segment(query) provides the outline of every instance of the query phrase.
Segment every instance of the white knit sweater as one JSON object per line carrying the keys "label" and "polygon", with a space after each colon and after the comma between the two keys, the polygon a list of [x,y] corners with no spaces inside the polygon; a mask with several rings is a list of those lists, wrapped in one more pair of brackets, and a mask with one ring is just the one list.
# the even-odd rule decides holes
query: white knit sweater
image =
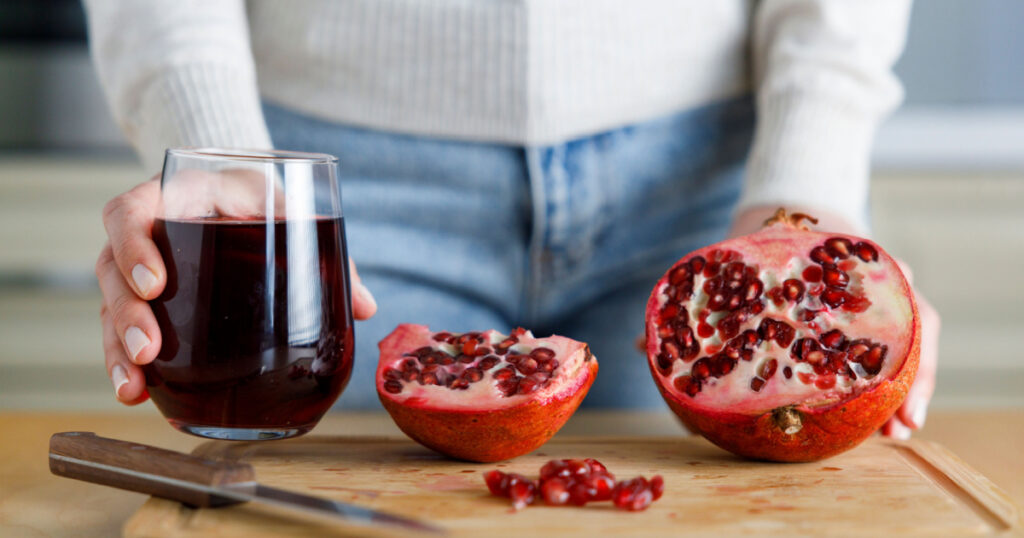
{"label": "white knit sweater", "polygon": [[901,99],[901,88],[890,70],[904,43],[909,0],[562,0],[157,0],[86,0],[93,55],[114,114],[148,168],[158,170],[164,147],[184,145],[271,146],[260,108],[261,98],[329,120],[397,132],[528,145],[558,142],[706,104],[754,90],[757,94],[758,124],[741,206],[769,203],[803,204],[833,210],[864,229],[871,140],[878,123]]}

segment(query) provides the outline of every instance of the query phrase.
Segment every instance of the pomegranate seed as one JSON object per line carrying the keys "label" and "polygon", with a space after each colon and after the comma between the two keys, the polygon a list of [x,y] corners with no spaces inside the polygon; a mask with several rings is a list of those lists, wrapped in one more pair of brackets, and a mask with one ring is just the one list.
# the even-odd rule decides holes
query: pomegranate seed
{"label": "pomegranate seed", "polygon": [[721,261],[723,257],[723,252],[719,249],[713,249],[709,254],[709,258],[713,261]]}
{"label": "pomegranate seed", "polygon": [[497,365],[500,361],[500,359],[494,356],[488,356],[481,360],[477,365],[478,368],[482,370],[488,370],[492,368]]}
{"label": "pomegranate seed", "polygon": [[744,264],[737,262],[732,262],[727,265],[725,269],[725,275],[728,280],[740,281],[743,277],[745,268]]}
{"label": "pomegranate seed", "polygon": [[554,477],[542,480],[540,489],[542,497],[546,504],[557,506],[566,504],[569,500],[570,495],[565,481],[561,478]]}
{"label": "pomegranate seed", "polygon": [[669,303],[661,310],[661,315],[662,321],[666,321],[674,318],[678,315],[681,308],[678,304],[673,303]]}
{"label": "pomegranate seed", "polygon": [[589,465],[587,462],[580,460],[568,460],[567,463],[570,476],[575,476],[573,477],[589,475],[591,470]]}
{"label": "pomegranate seed", "polygon": [[765,384],[765,380],[759,377],[755,377],[751,379],[750,387],[754,392],[758,392],[762,389]]}
{"label": "pomegranate seed", "polygon": [[650,489],[652,493],[652,497],[654,501],[658,500],[662,497],[664,490],[664,481],[661,475],[654,475],[649,482]]}
{"label": "pomegranate seed", "polygon": [[536,391],[540,383],[532,377],[525,377],[521,378],[518,384],[517,391],[520,394],[530,394]]}
{"label": "pomegranate seed", "polygon": [[839,329],[834,329],[821,335],[819,339],[824,346],[834,349],[840,349],[845,342],[845,337]]}
{"label": "pomegranate seed", "polygon": [[533,357],[528,357],[518,362],[516,368],[521,374],[528,375],[536,372],[538,365],[537,361]]}
{"label": "pomegranate seed", "polygon": [[881,366],[887,352],[887,346],[880,346],[876,345],[869,351],[860,357],[860,361],[859,361],[866,372],[872,375],[876,375],[881,371]]}
{"label": "pomegranate seed", "polygon": [[777,344],[784,348],[789,346],[795,337],[795,330],[787,324],[782,322],[777,322],[778,324],[777,329],[778,333],[775,340]]}
{"label": "pomegranate seed", "polygon": [[792,370],[790,366],[785,366],[783,370],[783,374],[786,379],[790,379],[792,376]]}
{"label": "pomegranate seed", "polygon": [[464,371],[461,378],[471,383],[479,381],[484,376],[481,370],[477,368],[470,368]]}
{"label": "pomegranate seed", "polygon": [[597,460],[592,458],[587,458],[583,460],[590,466],[591,472],[596,473],[600,473],[609,474],[606,466]]}
{"label": "pomegranate seed", "polygon": [[590,498],[590,493],[586,485],[579,481],[574,481],[569,487],[569,502],[574,505],[579,506],[584,506]]}
{"label": "pomegranate seed", "polygon": [[697,330],[698,334],[702,338],[709,338],[714,335],[715,330],[712,326],[707,323],[702,321],[698,326]]}
{"label": "pomegranate seed", "polygon": [[568,461],[566,460],[550,460],[541,467],[540,472],[540,478],[545,480],[554,477],[567,477],[571,474],[569,470]]}
{"label": "pomegranate seed", "polygon": [[824,360],[825,356],[823,352],[819,350],[814,350],[816,351],[811,351],[805,355],[804,359],[808,362],[814,364],[820,363]]}
{"label": "pomegranate seed", "polygon": [[518,511],[524,508],[535,500],[536,488],[532,481],[526,480],[516,482],[510,485],[509,490],[509,496],[512,500],[514,509]]}
{"label": "pomegranate seed", "polygon": [[677,286],[692,277],[690,269],[687,265],[682,264],[673,269],[670,274],[669,281],[672,286]]}
{"label": "pomegranate seed", "polygon": [[814,381],[815,386],[820,389],[826,390],[834,387],[836,383],[836,378],[833,376],[829,376],[825,377],[821,377]]}
{"label": "pomegranate seed", "polygon": [[688,375],[684,375],[676,378],[674,382],[675,386],[679,391],[687,394],[688,396],[693,397],[701,391],[701,381]]}
{"label": "pomegranate seed", "polygon": [[813,248],[810,252],[810,258],[819,264],[835,264],[835,258],[827,252],[825,248],[819,246]]}
{"label": "pomegranate seed", "polygon": [[763,291],[764,285],[762,281],[759,280],[755,280],[747,286],[746,292],[744,298],[746,302],[752,301],[760,297]]}
{"label": "pomegranate seed", "polygon": [[402,376],[402,380],[406,382],[410,382],[415,381],[419,379],[419,372],[415,370],[404,371]]}
{"label": "pomegranate seed", "polygon": [[761,365],[759,375],[760,377],[766,380],[770,379],[776,371],[778,362],[775,358],[771,358]]}
{"label": "pomegranate seed", "polygon": [[487,472],[483,476],[486,484],[492,495],[502,497],[508,497],[508,482],[506,479],[506,474],[498,470],[492,470]]}
{"label": "pomegranate seed", "polygon": [[723,339],[728,339],[735,336],[739,329],[739,321],[730,315],[721,319],[716,326],[720,333]]}
{"label": "pomegranate seed", "polygon": [[782,294],[787,299],[794,302],[798,302],[803,298],[805,289],[804,283],[796,279],[786,279],[782,285]]}
{"label": "pomegranate seed", "polygon": [[858,313],[866,311],[872,304],[870,300],[865,297],[847,295],[845,303],[843,305],[843,309],[849,311]]}
{"label": "pomegranate seed", "polygon": [[465,390],[469,388],[470,382],[467,380],[462,378],[458,379],[450,378],[450,385],[447,386],[453,390]]}
{"label": "pomegranate seed", "polygon": [[384,383],[384,388],[387,392],[395,394],[399,393],[403,390],[403,385],[399,381],[395,380],[389,380]]}
{"label": "pomegranate seed", "polygon": [[695,256],[689,260],[689,265],[693,273],[700,273],[705,266],[706,260],[701,256]]}
{"label": "pomegranate seed", "polygon": [[836,237],[826,240],[825,245],[826,251],[832,256],[841,259],[846,259],[851,253],[853,249],[853,243],[849,239]]}
{"label": "pomegranate seed", "polygon": [[401,367],[402,372],[412,371],[418,371],[418,364],[416,360],[411,359],[407,359],[402,362]]}
{"label": "pomegranate seed", "polygon": [[849,355],[855,360],[857,359],[871,348],[866,344],[864,340],[856,340],[849,346],[848,351]]}
{"label": "pomegranate seed", "polygon": [[814,265],[805,268],[802,274],[803,279],[807,282],[812,283],[821,281],[822,275],[822,271],[821,267]]}
{"label": "pomegranate seed", "polygon": [[841,289],[835,288],[827,288],[821,295],[821,301],[828,306],[832,308],[836,308],[842,305],[846,301],[848,294]]}
{"label": "pomegranate seed", "polygon": [[812,380],[812,378],[811,374],[808,374],[803,372],[799,372],[798,371],[797,376],[800,381],[805,384],[811,384]]}
{"label": "pomegranate seed", "polygon": [[845,287],[849,281],[849,277],[846,273],[835,268],[825,268],[823,274],[823,280],[826,285],[839,288]]}
{"label": "pomegranate seed", "polygon": [[642,477],[638,477],[628,481],[617,484],[612,497],[612,501],[617,507],[632,511],[639,511],[647,508],[653,500],[653,494],[647,481]]}
{"label": "pomegranate seed", "polygon": [[717,261],[713,261],[706,264],[703,274],[706,278],[708,278],[718,274],[721,268],[721,263]]}
{"label": "pomegranate seed", "polygon": [[687,325],[680,328],[676,333],[679,342],[685,349],[694,345],[695,341],[692,329]]}
{"label": "pomegranate seed", "polygon": [[768,296],[776,306],[781,306],[785,303],[785,299],[781,287],[777,286],[768,291]]}
{"label": "pomegranate seed", "polygon": [[512,378],[505,379],[498,382],[497,386],[506,396],[510,397],[516,394],[518,390],[521,378],[519,377],[510,377]]}
{"label": "pomegranate seed", "polygon": [[878,253],[876,249],[870,245],[864,242],[858,242],[854,247],[858,257],[865,262],[874,262],[878,260]]}
{"label": "pomegranate seed", "polygon": [[462,353],[466,355],[473,355],[478,343],[475,339],[470,339],[465,342],[462,346]]}
{"label": "pomegranate seed", "polygon": [[384,371],[383,377],[388,380],[397,380],[401,379],[402,372],[393,368],[389,368]]}
{"label": "pomegranate seed", "polygon": [[503,368],[496,371],[492,376],[495,379],[501,381],[509,379],[517,375],[514,366],[507,366]]}
{"label": "pomegranate seed", "polygon": [[548,348],[543,347],[539,347],[534,349],[530,352],[530,356],[534,358],[538,361],[546,361],[555,358],[555,352]]}
{"label": "pomegranate seed", "polygon": [[733,359],[724,354],[717,354],[712,360],[711,364],[712,374],[716,377],[721,377],[731,372],[734,368],[736,364],[736,359]]}
{"label": "pomegranate seed", "polygon": [[666,340],[662,342],[661,349],[667,359],[674,361],[681,357],[680,351],[678,345],[674,341],[670,340]]}
{"label": "pomegranate seed", "polygon": [[585,479],[585,485],[587,486],[589,494],[589,500],[596,501],[601,501],[610,500],[612,491],[614,487],[614,477],[605,471],[598,471],[595,469],[589,477]]}
{"label": "pomegranate seed", "polygon": [[710,362],[707,356],[696,361],[691,368],[691,376],[692,376],[698,379],[704,379],[710,376],[711,370]]}
{"label": "pomegranate seed", "polygon": [[440,332],[433,335],[433,340],[440,342],[447,342],[452,336],[452,334],[447,332]]}

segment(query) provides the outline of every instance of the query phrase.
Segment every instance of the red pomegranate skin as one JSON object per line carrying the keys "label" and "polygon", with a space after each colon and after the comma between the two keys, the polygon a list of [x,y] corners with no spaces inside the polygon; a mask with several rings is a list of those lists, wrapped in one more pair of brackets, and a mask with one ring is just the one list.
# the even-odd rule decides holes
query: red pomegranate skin
{"label": "red pomegranate skin", "polygon": [[[734,412],[728,409],[712,409],[695,405],[694,400],[672,387],[671,381],[664,381],[655,364],[655,358],[658,353],[657,326],[650,320],[657,319],[659,310],[658,291],[667,280],[672,270],[696,256],[708,257],[713,250],[745,250],[738,246],[745,243],[762,249],[775,238],[790,236],[803,246],[835,237],[846,237],[855,243],[864,242],[875,248],[882,259],[896,268],[895,261],[878,245],[868,240],[849,235],[787,229],[781,223],[750,235],[725,241],[689,253],[670,268],[655,287],[648,302],[646,336],[648,365],[660,392],[671,409],[686,427],[700,434],[719,447],[749,459],[780,462],[806,462],[819,460],[839,454],[858,445],[881,427],[900,407],[914,379],[919,362],[921,333],[919,314],[910,285],[897,268],[891,278],[898,279],[898,291],[910,300],[912,318],[905,329],[909,342],[903,363],[889,378],[879,379],[876,384],[839,399],[831,398],[821,402],[795,402],[791,405],[750,412]],[[795,413],[802,427],[797,432],[788,434],[783,429]]]}
{"label": "red pomegranate skin", "polygon": [[[424,401],[398,402],[380,389],[386,357],[398,357],[411,348],[406,339],[412,334],[433,334],[423,325],[404,324],[379,343],[381,362],[377,375],[379,397],[385,408],[401,431],[420,444],[452,458],[475,462],[493,462],[511,459],[530,452],[540,447],[555,435],[580,405],[593,382],[598,370],[598,364],[586,344],[557,336],[538,340],[545,343],[557,338],[566,341],[572,357],[558,356],[563,365],[578,360],[584,363],[577,375],[559,385],[557,391],[541,397],[516,396],[517,402],[513,405],[487,409],[487,403],[482,401],[479,409],[454,409],[441,402]],[[420,344],[411,344],[413,350]]]}

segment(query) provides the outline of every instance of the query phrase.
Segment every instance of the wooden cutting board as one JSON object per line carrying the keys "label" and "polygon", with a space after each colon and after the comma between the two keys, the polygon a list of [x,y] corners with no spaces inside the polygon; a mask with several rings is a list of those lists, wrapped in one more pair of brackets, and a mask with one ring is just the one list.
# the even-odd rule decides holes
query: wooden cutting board
{"label": "wooden cutting board", "polygon": [[[209,442],[199,446],[194,453],[207,457],[246,461],[254,466],[259,482],[419,518],[446,528],[454,536],[664,536],[676,534],[719,537],[752,534],[818,536],[860,535],[865,536],[926,535],[942,536],[1021,535],[1022,524],[1018,509],[1002,491],[941,446],[923,441],[898,442],[874,437],[854,450],[822,462],[802,464],[773,464],[741,460],[698,438],[557,437],[533,453],[498,464],[475,464],[448,460],[406,439],[378,437],[308,437],[293,440],[256,443]],[[515,514],[506,499],[489,496],[481,475],[494,467],[535,477],[540,466],[549,459],[597,457],[620,479],[661,474],[665,479],[665,496],[643,512],[632,513],[614,509],[608,502],[581,507],[549,507],[538,503]],[[127,537],[202,536],[359,535],[366,531],[291,519],[248,505],[216,509],[190,509],[174,502],[150,498],[123,527]]]}

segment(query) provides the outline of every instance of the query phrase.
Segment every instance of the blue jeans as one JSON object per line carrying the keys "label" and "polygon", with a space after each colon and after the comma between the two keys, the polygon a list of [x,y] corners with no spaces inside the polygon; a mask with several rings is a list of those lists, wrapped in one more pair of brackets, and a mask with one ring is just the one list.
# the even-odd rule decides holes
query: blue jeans
{"label": "blue jeans", "polygon": [[754,119],[752,100],[740,98],[551,146],[525,147],[446,140],[390,133],[330,123],[266,103],[263,110],[277,148],[329,153],[337,156],[350,255],[357,263],[361,277],[378,302],[378,314],[356,326],[356,360],[352,379],[337,405],[345,409],[378,407],[374,378],[378,354],[376,343],[403,321],[426,324],[434,330],[460,331],[527,327],[537,335],[560,334],[589,343],[601,367],[584,407],[652,408],[664,406],[635,341],[643,332],[645,303],[656,280],[676,260],[689,251],[723,239],[740,191],[742,167],[751,142]]}

